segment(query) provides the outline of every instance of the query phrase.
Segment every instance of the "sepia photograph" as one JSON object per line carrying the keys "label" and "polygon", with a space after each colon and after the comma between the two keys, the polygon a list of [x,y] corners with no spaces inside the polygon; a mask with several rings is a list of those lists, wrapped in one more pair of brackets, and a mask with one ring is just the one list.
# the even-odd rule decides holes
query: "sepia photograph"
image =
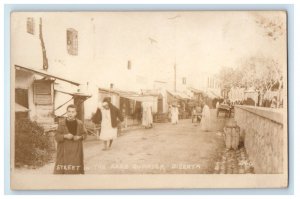
{"label": "sepia photograph", "polygon": [[187,188],[283,188],[288,186],[288,151],[287,26],[287,12],[279,10],[269,11],[187,11],[43,12],[12,12],[10,17],[11,129],[10,135],[11,155],[10,165],[11,173],[11,189],[19,190],[74,189],[150,189]]}

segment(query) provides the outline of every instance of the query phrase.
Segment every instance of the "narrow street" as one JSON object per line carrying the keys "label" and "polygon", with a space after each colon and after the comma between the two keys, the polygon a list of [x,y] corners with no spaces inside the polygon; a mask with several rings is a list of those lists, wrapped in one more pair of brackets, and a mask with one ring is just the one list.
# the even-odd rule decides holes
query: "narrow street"
{"label": "narrow street", "polygon": [[112,149],[108,151],[102,151],[103,146],[101,141],[89,141],[85,143],[85,159],[86,173],[93,174],[150,173],[211,173],[214,167],[214,162],[218,154],[223,148],[223,142],[222,137],[213,132],[201,132],[200,126],[196,126],[189,120],[180,120],[179,125],[173,125],[169,123],[157,124],[151,129],[139,129],[128,132],[126,132],[114,141]]}
{"label": "narrow street", "polygon": [[[155,123],[153,129],[148,129],[140,128],[133,130],[122,132],[120,136],[113,143],[112,149],[108,151],[103,151],[103,142],[94,138],[96,137],[89,137],[84,143],[84,152],[85,174],[162,174],[166,173],[171,174],[201,174],[214,173],[215,162],[219,159],[225,147],[222,134],[219,132],[222,128],[226,119],[214,117],[215,113],[212,109],[212,127],[213,131],[207,132],[201,131],[199,124],[192,123],[190,119],[180,120],[176,126],[169,123]],[[53,173],[54,162],[37,169],[31,169],[32,173]],[[28,173],[28,169],[22,168],[17,171]]]}

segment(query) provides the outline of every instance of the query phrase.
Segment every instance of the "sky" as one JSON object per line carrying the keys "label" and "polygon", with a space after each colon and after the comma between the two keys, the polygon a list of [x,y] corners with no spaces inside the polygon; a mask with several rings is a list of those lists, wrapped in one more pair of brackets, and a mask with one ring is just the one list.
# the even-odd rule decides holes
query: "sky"
{"label": "sky", "polygon": [[[106,73],[109,78],[117,74],[117,78],[122,79],[122,74],[118,74],[120,67],[125,68],[128,60],[130,60],[135,73],[150,80],[158,80],[173,82],[174,75],[173,68],[176,63],[178,77],[187,77],[188,82],[197,82],[205,75],[217,74],[222,67],[237,67],[242,60],[255,56],[261,56],[272,57],[286,67],[286,44],[285,31],[276,41],[266,35],[267,28],[256,22],[263,19],[278,24],[285,21],[285,12],[240,12],[236,11],[222,12],[203,11],[201,12],[90,12],[48,13],[22,14],[19,23],[27,16],[42,16],[44,23],[44,35],[50,63],[57,65],[61,63],[68,63],[68,58],[58,48],[54,39],[59,40],[60,46],[65,45],[65,33],[61,32],[62,38],[56,38],[54,26],[58,31],[64,30],[58,27],[75,27],[79,32],[79,49],[87,49],[83,51],[80,50],[78,58],[74,58],[72,64],[84,65],[85,73],[78,73],[79,78],[96,80],[100,73]],[[15,40],[18,45],[14,51],[15,57],[31,59],[28,49],[17,50],[22,45],[27,47],[33,44],[29,39],[26,46],[24,40],[21,36],[19,41]],[[14,27],[17,34],[20,30],[19,24],[15,23]],[[37,47],[40,40],[35,40]],[[283,22],[283,30],[287,29]]]}
{"label": "sky", "polygon": [[117,63],[118,59],[123,60],[131,59],[133,67],[137,70],[160,80],[171,80],[173,77],[173,68],[176,63],[178,73],[183,76],[187,76],[192,79],[198,79],[203,73],[214,74],[218,72],[222,66],[235,67],[239,64],[240,60],[248,57],[261,55],[278,59],[284,63],[285,53],[286,53],[284,36],[275,41],[266,37],[264,28],[257,25],[255,21],[261,17],[267,18],[271,20],[279,18],[284,22],[284,13],[280,13],[262,12],[258,13],[244,12],[145,12],[141,13],[112,13],[96,14],[93,21],[97,34],[96,39],[100,49],[96,51],[96,60],[99,61],[99,65],[110,65],[106,58],[115,55],[113,61]]}

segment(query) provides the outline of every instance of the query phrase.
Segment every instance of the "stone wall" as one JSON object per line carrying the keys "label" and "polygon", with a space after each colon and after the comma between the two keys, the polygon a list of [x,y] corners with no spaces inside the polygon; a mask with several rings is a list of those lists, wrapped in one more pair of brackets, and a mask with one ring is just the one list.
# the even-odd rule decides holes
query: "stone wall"
{"label": "stone wall", "polygon": [[277,174],[283,172],[283,167],[284,163],[283,158],[283,148],[284,146],[283,139],[285,135],[283,129],[283,111],[280,109],[274,109],[258,107],[250,106],[235,106],[235,119],[240,127],[241,129],[241,137],[244,141],[244,145],[249,156],[250,161],[254,164],[255,173],[260,174]]}

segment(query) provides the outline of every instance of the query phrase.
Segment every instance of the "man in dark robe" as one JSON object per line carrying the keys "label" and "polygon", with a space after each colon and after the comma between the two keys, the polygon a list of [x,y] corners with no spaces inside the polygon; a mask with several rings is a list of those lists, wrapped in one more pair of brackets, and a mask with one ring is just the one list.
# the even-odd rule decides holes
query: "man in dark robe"
{"label": "man in dark robe", "polygon": [[83,124],[80,120],[76,119],[76,114],[77,114],[75,105],[69,105],[67,108],[67,118],[66,118],[59,122],[58,128],[56,133],[55,138],[57,142],[57,153],[55,166],[54,170],[54,174],[84,174],[83,151],[83,146],[82,141],[86,138],[87,132]]}

